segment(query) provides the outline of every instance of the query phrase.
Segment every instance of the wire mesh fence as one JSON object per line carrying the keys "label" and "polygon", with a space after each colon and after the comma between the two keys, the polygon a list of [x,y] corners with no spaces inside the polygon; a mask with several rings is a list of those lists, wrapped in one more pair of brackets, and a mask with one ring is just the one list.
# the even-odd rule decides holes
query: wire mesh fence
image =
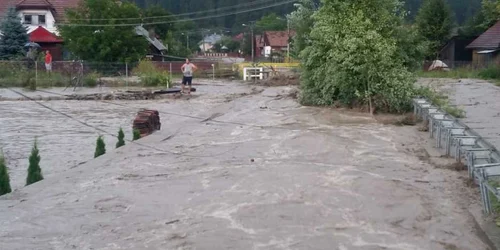
{"label": "wire mesh fence", "polygon": [[[21,61],[0,61],[0,87],[21,87],[30,89],[56,87],[86,87],[107,86],[111,87],[118,86],[142,86],[153,87],[157,86],[168,87],[171,85],[172,79],[180,78],[182,74],[181,68],[184,62],[176,61],[169,62],[147,61],[127,63],[105,62],[67,61],[54,61],[48,68],[43,61],[23,60]],[[198,69],[195,73],[195,77],[204,78],[221,78],[238,76],[231,64],[214,61],[193,61]]]}

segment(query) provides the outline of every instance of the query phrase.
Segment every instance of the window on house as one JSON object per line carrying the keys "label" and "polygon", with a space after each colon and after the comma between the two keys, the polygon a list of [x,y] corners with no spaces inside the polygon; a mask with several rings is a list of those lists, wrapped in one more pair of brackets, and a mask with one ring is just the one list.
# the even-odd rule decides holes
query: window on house
{"label": "window on house", "polygon": [[24,24],[32,24],[32,15],[24,15]]}
{"label": "window on house", "polygon": [[45,15],[38,15],[38,24],[46,24],[46,19]]}

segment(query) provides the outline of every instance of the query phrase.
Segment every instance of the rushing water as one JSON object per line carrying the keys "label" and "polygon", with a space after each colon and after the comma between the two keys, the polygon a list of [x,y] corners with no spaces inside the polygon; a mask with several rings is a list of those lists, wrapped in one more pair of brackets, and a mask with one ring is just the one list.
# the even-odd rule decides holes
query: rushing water
{"label": "rushing water", "polygon": [[73,166],[93,158],[97,136],[102,135],[109,150],[113,149],[117,141],[115,137],[80,123],[80,121],[103,130],[110,134],[117,135],[119,128],[123,128],[126,138],[132,139],[132,121],[140,108],[146,108],[153,103],[149,101],[118,102],[122,105],[90,101],[47,101],[41,103],[55,110],[69,115],[76,119],[72,119],[30,101],[5,101],[0,103],[0,145],[6,158],[13,188],[21,187],[25,181],[29,155],[36,137],[40,152],[41,160],[40,164],[44,175],[49,176],[62,172]]}

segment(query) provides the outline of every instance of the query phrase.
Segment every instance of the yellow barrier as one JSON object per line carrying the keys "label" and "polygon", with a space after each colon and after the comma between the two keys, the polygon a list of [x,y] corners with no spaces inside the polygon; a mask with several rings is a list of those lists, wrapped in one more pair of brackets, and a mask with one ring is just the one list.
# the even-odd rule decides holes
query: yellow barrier
{"label": "yellow barrier", "polygon": [[[277,68],[298,68],[300,65],[300,63],[275,63],[267,62],[265,63],[258,63],[257,62],[256,67],[272,67],[270,66]],[[241,73],[244,67],[252,67],[252,63],[246,62],[244,63],[239,63],[235,64]]]}

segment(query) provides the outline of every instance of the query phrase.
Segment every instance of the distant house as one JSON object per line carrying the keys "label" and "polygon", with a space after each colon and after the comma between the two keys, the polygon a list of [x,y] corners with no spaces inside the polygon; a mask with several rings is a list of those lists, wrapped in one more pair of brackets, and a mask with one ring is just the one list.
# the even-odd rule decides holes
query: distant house
{"label": "distant house", "polygon": [[244,37],[244,33],[239,33],[239,34],[233,37],[232,38],[233,41],[236,41],[241,42],[242,41]]}
{"label": "distant house", "polygon": [[76,7],[80,0],[0,0],[0,14],[4,16],[10,7],[14,7],[16,10],[22,22],[27,29],[30,41],[40,44],[42,50],[49,50],[53,56],[53,60],[62,60],[63,56],[63,47],[62,49],[63,40],[58,36],[57,23],[64,21],[65,9],[68,8]]}
{"label": "distant house", "polygon": [[212,51],[216,43],[222,39],[222,35],[217,34],[213,33],[215,34],[208,35],[204,37],[202,41],[199,42],[199,47],[202,52],[208,52]]}
{"label": "distant house", "polygon": [[477,37],[467,37],[456,35],[450,39],[447,44],[443,47],[439,53],[439,59],[447,64],[448,66],[452,68],[466,64],[472,63],[473,55],[472,50],[466,48],[470,43],[474,41]]}
{"label": "distant house", "polygon": [[52,55],[54,61],[58,61],[63,60],[63,40],[40,25],[39,27],[32,31],[29,35],[30,37],[30,41],[37,43],[41,46],[41,51],[49,51]]}
{"label": "distant house", "polygon": [[472,50],[472,60],[474,65],[479,66],[488,64],[492,62],[500,63],[499,51],[500,49],[500,20],[498,22],[482,34],[465,48]]}
{"label": "distant house", "polygon": [[57,23],[64,21],[65,9],[77,7],[80,0],[0,0],[0,14],[4,15],[10,7],[14,7],[16,10],[23,23],[27,28],[29,33],[30,33],[39,27],[42,27],[48,31],[57,35],[59,35],[57,28]]}
{"label": "distant house", "polygon": [[166,53],[168,48],[159,40],[152,34],[143,27],[141,26],[136,26],[134,30],[137,35],[142,36],[147,39],[147,40],[149,44],[149,53],[145,56],[151,58],[151,60],[156,61],[163,61],[164,59],[163,55]]}
{"label": "distant house", "polygon": [[262,55],[266,56],[266,57],[270,56],[274,52],[286,52],[288,49],[288,44],[290,39],[295,35],[295,31],[290,31],[290,33],[287,31],[265,31],[260,39],[260,44],[263,48]]}

